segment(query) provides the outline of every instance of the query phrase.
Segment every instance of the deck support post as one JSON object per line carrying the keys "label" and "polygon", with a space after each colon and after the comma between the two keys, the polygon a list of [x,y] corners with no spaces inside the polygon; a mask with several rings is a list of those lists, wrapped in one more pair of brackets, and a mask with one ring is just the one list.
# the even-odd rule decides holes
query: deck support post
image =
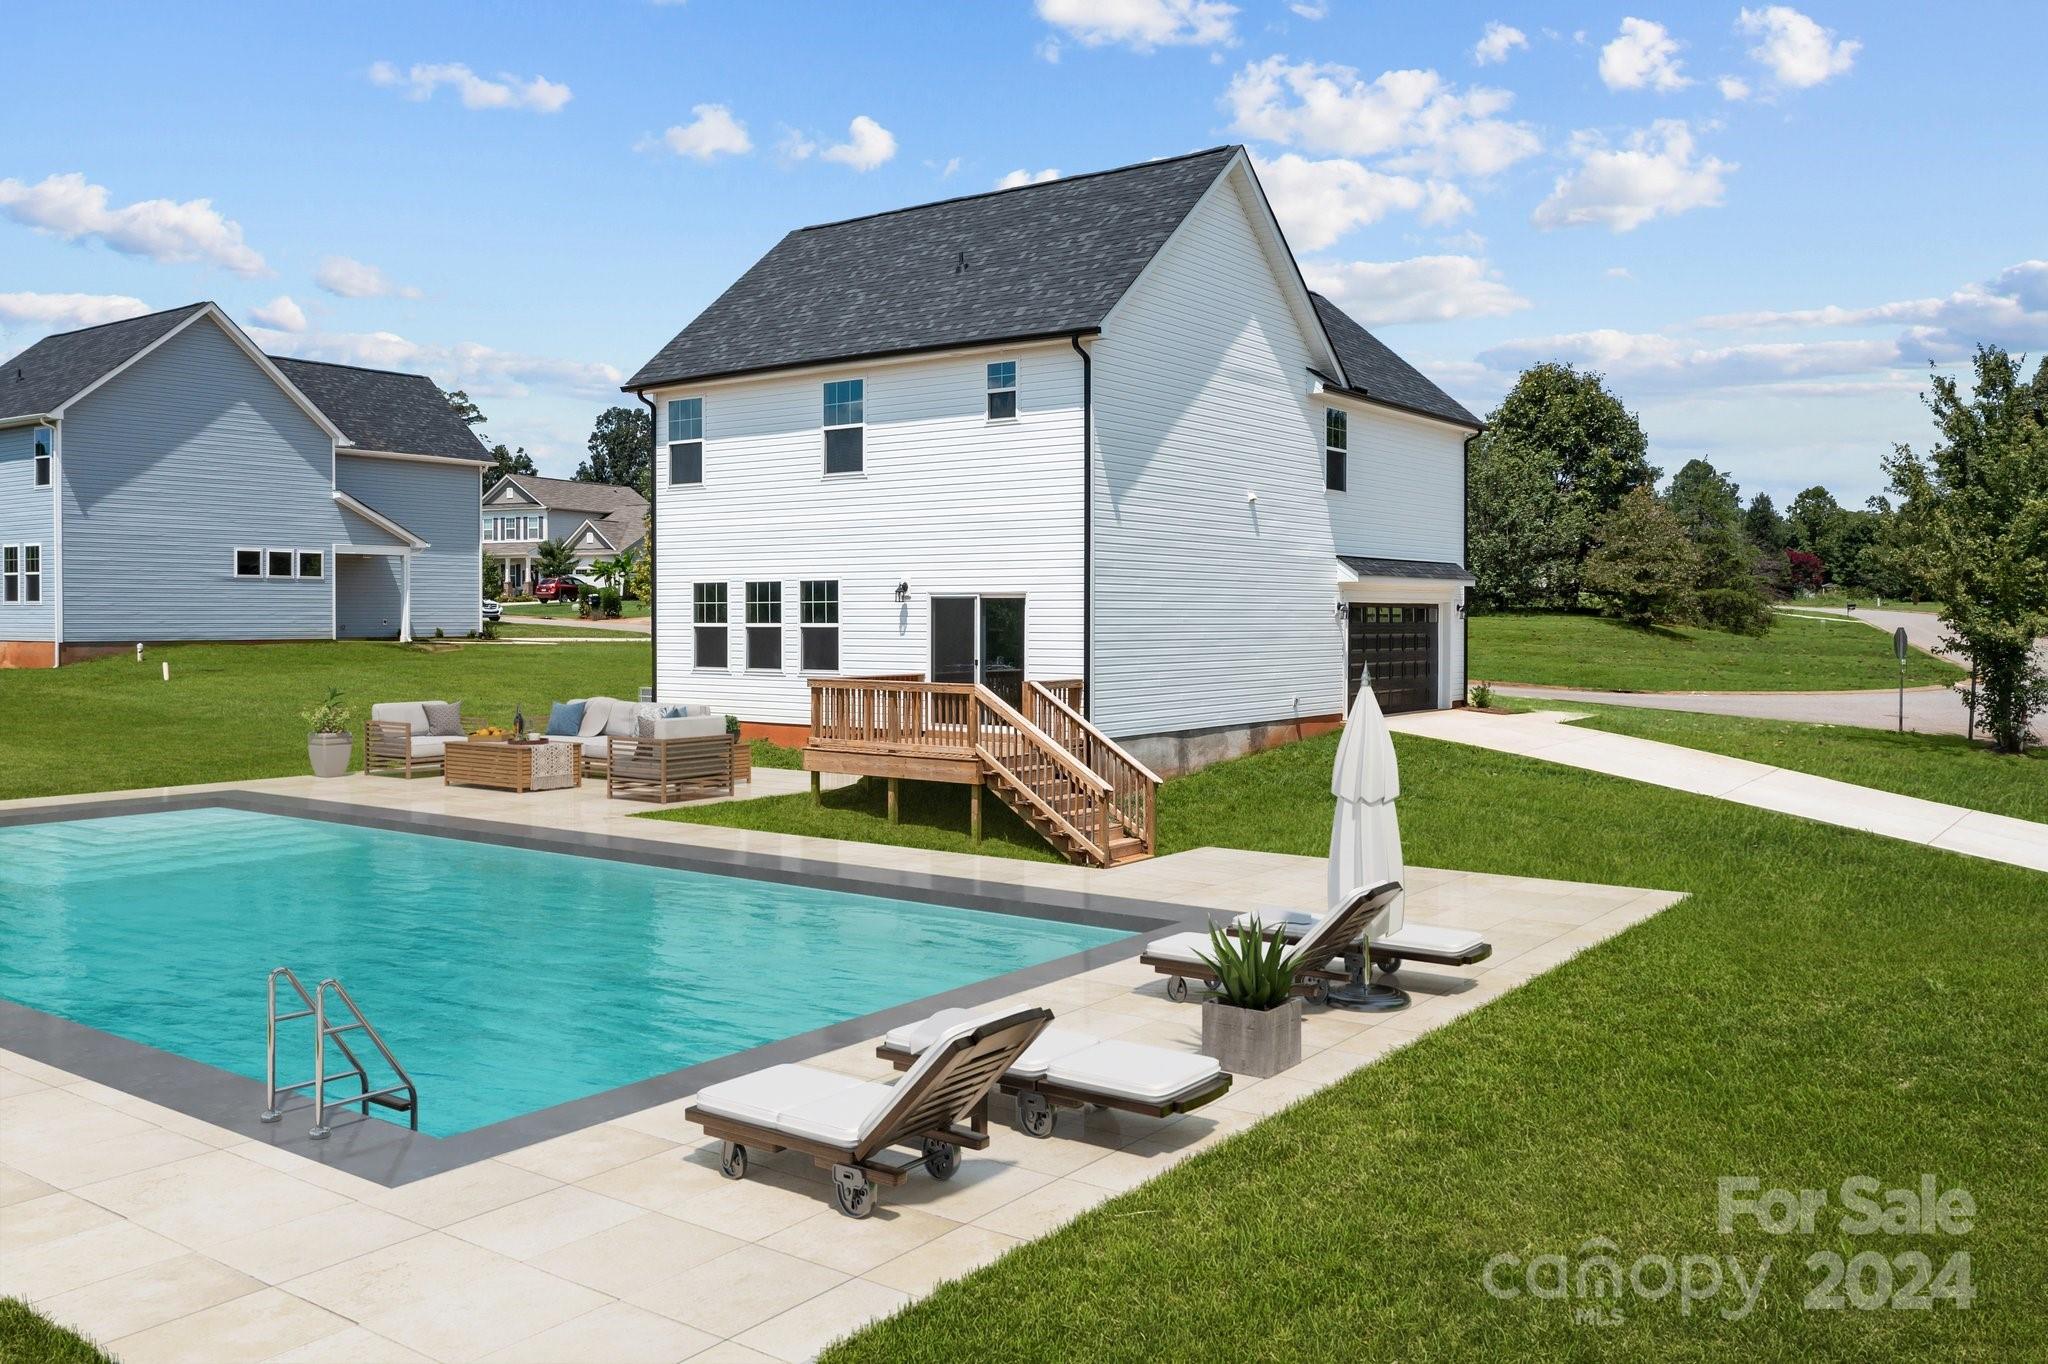
{"label": "deck support post", "polygon": [[981,843],[983,835],[983,813],[982,809],[983,787],[980,783],[970,785],[970,828],[972,841],[976,844]]}
{"label": "deck support post", "polygon": [[822,773],[814,770],[809,775],[809,784],[811,797],[814,804],[822,804]]}
{"label": "deck support post", "polygon": [[900,782],[898,778],[891,777],[887,779],[887,822],[893,825],[900,822],[899,786]]}

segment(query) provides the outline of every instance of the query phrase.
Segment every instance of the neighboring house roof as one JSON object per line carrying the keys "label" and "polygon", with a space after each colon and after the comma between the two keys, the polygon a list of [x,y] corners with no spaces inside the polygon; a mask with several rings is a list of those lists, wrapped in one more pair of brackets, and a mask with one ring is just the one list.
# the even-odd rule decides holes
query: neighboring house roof
{"label": "neighboring house roof", "polygon": [[1348,382],[1338,385],[1369,399],[1478,429],[1482,425],[1471,413],[1324,296],[1310,294]]}
{"label": "neighboring house roof", "polygon": [[593,517],[603,517],[618,513],[631,513],[636,519],[648,504],[637,490],[623,486],[570,479],[559,479],[520,474],[506,475],[484,494],[487,500],[507,481],[546,508],[585,513]]}
{"label": "neighboring house roof", "polygon": [[623,385],[629,391],[663,384],[857,358],[1094,331],[1241,148],[1228,146],[1156,161],[805,228],[788,234]]}
{"label": "neighboring house roof", "polygon": [[202,302],[146,315],[44,337],[8,361],[0,376],[0,417],[37,415],[51,412],[133,358],[209,304]]}
{"label": "neighboring house roof", "polygon": [[1339,554],[1337,558],[1360,577],[1405,578],[1473,583],[1473,576],[1457,563],[1356,556]]}
{"label": "neighboring house roof", "polygon": [[620,553],[639,544],[645,538],[646,528],[644,515],[636,510],[586,519],[563,539],[572,545],[587,530],[595,531],[614,553]]}
{"label": "neighboring house roof", "polygon": [[367,451],[423,455],[488,463],[491,457],[469,428],[453,411],[443,390],[428,376],[272,355],[271,359],[293,384],[345,432],[354,446]]}

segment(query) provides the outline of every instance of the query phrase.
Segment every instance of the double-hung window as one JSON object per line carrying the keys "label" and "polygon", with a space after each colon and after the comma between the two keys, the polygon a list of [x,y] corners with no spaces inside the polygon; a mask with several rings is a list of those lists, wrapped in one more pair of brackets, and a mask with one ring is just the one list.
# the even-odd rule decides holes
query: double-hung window
{"label": "double-hung window", "polygon": [[703,445],[702,398],[670,400],[667,405],[669,472],[668,480],[671,485],[703,483]]}
{"label": "double-hung window", "polygon": [[1343,492],[1348,486],[1348,415],[1340,409],[1326,409],[1325,455],[1326,477],[1326,489]]}
{"label": "double-hung window", "polygon": [[864,379],[826,382],[823,389],[824,469],[827,474],[861,473],[864,467]]}
{"label": "double-hung window", "polygon": [[727,585],[723,582],[693,584],[694,667],[723,669],[728,667],[728,606]]}
{"label": "double-hung window", "polygon": [[21,547],[16,545],[0,546],[0,603],[12,604],[21,601]]}
{"label": "double-hung window", "polygon": [[1018,405],[1016,362],[989,363],[986,368],[986,388],[987,418],[991,421],[1013,420],[1017,417]]}
{"label": "double-hung window", "polygon": [[753,671],[780,671],[782,667],[781,582],[773,581],[746,583],[746,668]]}
{"label": "double-hung window", "polygon": [[487,517],[482,519],[482,539],[487,542],[495,541],[497,537],[497,530],[498,522],[497,518]]}
{"label": "double-hung window", "polygon": [[834,580],[805,580],[800,585],[801,668],[807,672],[836,671],[839,665],[839,583]]}
{"label": "double-hung window", "polygon": [[27,544],[21,547],[22,561],[22,600],[31,603],[40,602],[42,577],[40,560],[41,546],[37,544]]}
{"label": "double-hung window", "polygon": [[51,481],[52,451],[54,433],[50,428],[40,427],[34,432],[33,484],[38,487],[48,486]]}

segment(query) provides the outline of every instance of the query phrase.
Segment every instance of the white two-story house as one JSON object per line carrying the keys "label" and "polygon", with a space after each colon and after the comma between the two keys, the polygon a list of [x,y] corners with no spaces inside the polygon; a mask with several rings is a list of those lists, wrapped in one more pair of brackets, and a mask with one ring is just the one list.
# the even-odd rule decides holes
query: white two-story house
{"label": "white two-story house", "polygon": [[751,731],[799,741],[810,721],[810,678],[871,675],[979,682],[1013,700],[1024,678],[1073,680],[1092,724],[1164,774],[1336,725],[1364,674],[1389,710],[1452,706],[1464,697],[1464,467],[1474,416],[1305,284],[1242,147],[1227,147],[792,231],[641,368],[626,386],[655,411],[656,680],[661,699],[708,703],[738,715]]}

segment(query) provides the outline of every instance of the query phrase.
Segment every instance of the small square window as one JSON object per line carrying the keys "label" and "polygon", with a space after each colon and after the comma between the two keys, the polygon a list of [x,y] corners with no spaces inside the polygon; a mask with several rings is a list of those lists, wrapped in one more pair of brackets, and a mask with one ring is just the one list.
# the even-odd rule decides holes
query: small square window
{"label": "small square window", "polygon": [[293,576],[294,562],[293,551],[272,549],[265,552],[266,566],[266,576],[277,578],[289,578]]}
{"label": "small square window", "polygon": [[1017,413],[1016,362],[998,362],[987,364],[987,416],[990,421],[1015,419]]}
{"label": "small square window", "polygon": [[702,399],[692,398],[672,400],[667,404],[668,438],[669,442],[701,440],[703,436],[702,423]]}
{"label": "small square window", "polygon": [[301,551],[298,555],[298,576],[303,579],[320,579],[323,575],[323,557],[321,553]]}
{"label": "small square window", "polygon": [[256,549],[236,549],[234,553],[234,576],[255,578],[263,575],[263,551]]}

